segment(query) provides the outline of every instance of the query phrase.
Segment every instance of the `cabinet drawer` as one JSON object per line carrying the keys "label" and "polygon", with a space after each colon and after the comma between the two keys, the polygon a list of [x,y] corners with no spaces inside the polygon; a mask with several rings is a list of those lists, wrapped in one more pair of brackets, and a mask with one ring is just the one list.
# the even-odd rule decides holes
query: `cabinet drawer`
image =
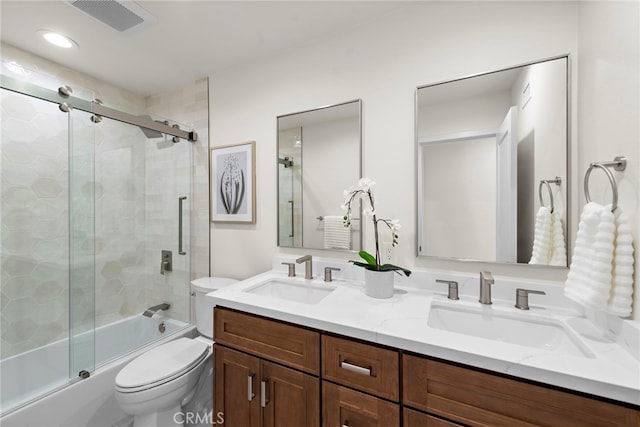
{"label": "cabinet drawer", "polygon": [[462,425],[449,421],[442,419],[420,412],[411,409],[405,408],[403,410],[403,426],[406,427],[462,427]]}
{"label": "cabinet drawer", "polygon": [[403,359],[403,404],[472,426],[561,426],[565,427],[608,426],[639,426],[639,411],[630,408],[561,391],[447,364],[424,358],[404,354]]}
{"label": "cabinet drawer", "polygon": [[287,365],[318,376],[320,370],[319,357],[319,333],[311,330],[256,316],[217,307],[214,310],[214,339],[216,343],[221,344],[251,353],[260,357]]}
{"label": "cabinet drawer", "polygon": [[370,345],[330,336],[322,335],[322,376],[326,379],[398,402],[399,397],[399,357],[398,352]]}
{"label": "cabinet drawer", "polygon": [[325,381],[323,385],[323,427],[396,427],[400,426],[399,405]]}

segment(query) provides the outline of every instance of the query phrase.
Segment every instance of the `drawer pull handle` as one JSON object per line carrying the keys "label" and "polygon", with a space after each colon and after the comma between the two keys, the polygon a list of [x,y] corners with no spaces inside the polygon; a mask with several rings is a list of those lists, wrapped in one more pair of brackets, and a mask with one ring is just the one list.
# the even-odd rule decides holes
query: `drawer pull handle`
{"label": "drawer pull handle", "polygon": [[340,367],[346,370],[348,370],[357,373],[369,376],[371,376],[371,367],[367,368],[355,365],[350,363],[346,361],[343,361],[340,363]]}
{"label": "drawer pull handle", "polygon": [[344,420],[346,421],[343,423],[342,422],[342,427],[349,427],[349,423],[348,420]]}
{"label": "drawer pull handle", "polygon": [[261,401],[261,407],[264,408],[269,402],[266,395],[266,387],[267,383],[269,380],[267,379],[262,381],[261,382],[261,398],[260,403]]}
{"label": "drawer pull handle", "polygon": [[250,374],[252,375],[248,375],[248,393],[247,395],[248,401],[252,401],[255,396],[255,393],[253,393],[253,380],[255,376],[254,374]]}

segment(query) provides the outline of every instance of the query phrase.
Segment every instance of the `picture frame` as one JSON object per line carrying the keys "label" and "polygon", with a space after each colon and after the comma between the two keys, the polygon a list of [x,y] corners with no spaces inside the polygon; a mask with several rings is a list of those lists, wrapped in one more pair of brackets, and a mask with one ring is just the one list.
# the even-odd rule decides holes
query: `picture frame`
{"label": "picture frame", "polygon": [[255,141],[248,142],[211,148],[210,165],[210,178],[211,222],[238,223],[255,223],[256,219],[255,192]]}

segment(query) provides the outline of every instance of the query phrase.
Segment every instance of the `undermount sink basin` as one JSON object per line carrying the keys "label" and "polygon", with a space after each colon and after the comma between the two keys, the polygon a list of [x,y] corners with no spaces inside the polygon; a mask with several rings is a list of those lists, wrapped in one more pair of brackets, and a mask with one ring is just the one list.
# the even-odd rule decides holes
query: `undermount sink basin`
{"label": "undermount sink basin", "polygon": [[262,295],[284,300],[307,304],[316,304],[336,289],[327,285],[322,285],[311,283],[296,281],[291,281],[280,279],[273,279],[244,290],[245,292],[257,295]]}
{"label": "undermount sink basin", "polygon": [[559,353],[590,358],[594,356],[592,352],[580,342],[573,332],[568,329],[559,321],[549,318],[536,317],[514,313],[497,313],[490,308],[462,306],[457,307],[432,303],[428,320],[428,326],[434,328],[465,335],[512,344],[536,348]]}

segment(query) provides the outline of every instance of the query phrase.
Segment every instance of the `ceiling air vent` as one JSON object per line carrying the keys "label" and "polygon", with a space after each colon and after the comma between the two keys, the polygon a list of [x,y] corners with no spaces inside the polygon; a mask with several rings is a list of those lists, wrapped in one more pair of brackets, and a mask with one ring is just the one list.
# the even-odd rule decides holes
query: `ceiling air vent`
{"label": "ceiling air vent", "polygon": [[117,31],[123,33],[129,33],[138,30],[155,22],[156,18],[133,1],[127,0],[67,0],[68,4]]}

